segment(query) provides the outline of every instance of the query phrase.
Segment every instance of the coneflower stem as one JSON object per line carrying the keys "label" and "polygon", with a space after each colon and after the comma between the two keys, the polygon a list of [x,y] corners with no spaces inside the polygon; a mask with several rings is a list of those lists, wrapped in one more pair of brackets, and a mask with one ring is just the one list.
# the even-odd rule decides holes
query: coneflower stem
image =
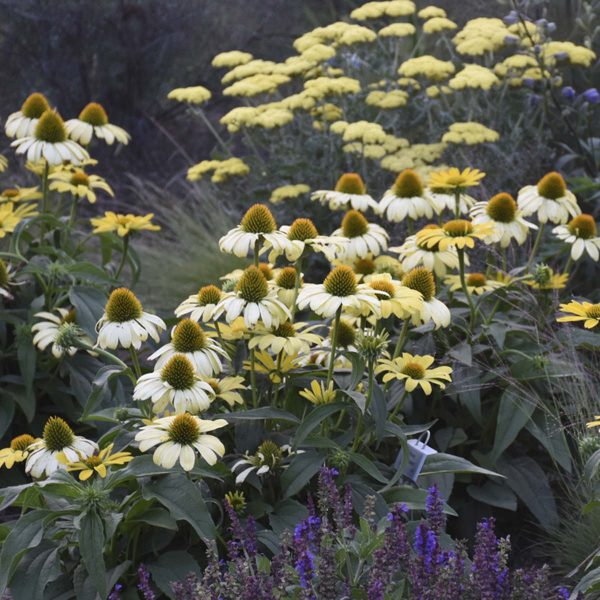
{"label": "coneflower stem", "polygon": [[330,361],[328,369],[327,382],[327,388],[332,380],[334,367],[335,357],[337,346],[337,341],[338,331],[341,314],[342,307],[340,306],[337,310],[335,315],[332,332]]}
{"label": "coneflower stem", "polygon": [[258,408],[258,399],[256,385],[256,377],[255,364],[256,360],[255,353],[255,349],[253,348],[250,353],[251,372],[250,373],[252,394],[253,406],[254,408]]}
{"label": "coneflower stem", "polygon": [[[41,214],[45,214],[47,212],[48,208],[47,204],[48,200],[48,186],[49,164],[46,159],[42,179],[42,193]],[[40,245],[44,244],[43,243],[46,228],[43,221],[40,227],[41,231],[40,238]]]}
{"label": "coneflower stem", "polygon": [[398,402],[390,414],[389,418],[390,422],[397,414],[401,409],[405,401],[408,394],[408,392],[405,387],[405,389],[403,393]]}
{"label": "coneflower stem", "polygon": [[[374,381],[374,368],[373,359],[369,357],[368,364],[368,387],[366,400],[364,410],[365,415],[371,404]],[[363,425],[363,412],[361,411],[356,425],[355,436],[351,451],[354,452],[359,448]]]}
{"label": "coneflower stem", "polygon": [[296,304],[300,286],[302,273],[302,256],[295,263],[295,279],[293,300],[292,305],[290,310],[291,314],[291,321],[293,324],[296,310]]}
{"label": "coneflower stem", "polygon": [[460,214],[460,199],[461,193],[459,189],[455,189],[455,214],[456,218],[459,218]]}
{"label": "coneflower stem", "polygon": [[134,346],[130,346],[130,353],[133,366],[133,369],[135,374],[138,379],[142,376],[142,372],[137,352],[133,347]]}
{"label": "coneflower stem", "polygon": [[533,263],[542,239],[545,224],[540,222],[539,230],[532,249],[531,254],[526,266],[525,270],[528,271]]}
{"label": "coneflower stem", "polygon": [[459,261],[459,273],[462,290],[466,297],[469,307],[471,315],[471,324],[474,324],[475,316],[475,308],[472,300],[471,295],[468,290],[465,277],[465,270],[464,249],[460,248],[457,248],[457,252]]}
{"label": "coneflower stem", "polygon": [[572,255],[569,255],[569,257],[564,270],[565,273],[569,274],[569,272],[572,266],[574,261],[573,260]]}
{"label": "coneflower stem", "polygon": [[129,234],[124,237],[123,243],[121,259],[118,267],[114,277],[116,281],[119,278],[126,263],[127,258],[128,254],[129,240]]}
{"label": "coneflower stem", "polygon": [[393,359],[397,358],[404,346],[408,332],[409,324],[409,319],[405,319],[396,344],[393,356]]}
{"label": "coneflower stem", "polygon": [[254,245],[254,263],[255,267],[259,268],[259,258],[260,240],[260,236],[256,241]]}

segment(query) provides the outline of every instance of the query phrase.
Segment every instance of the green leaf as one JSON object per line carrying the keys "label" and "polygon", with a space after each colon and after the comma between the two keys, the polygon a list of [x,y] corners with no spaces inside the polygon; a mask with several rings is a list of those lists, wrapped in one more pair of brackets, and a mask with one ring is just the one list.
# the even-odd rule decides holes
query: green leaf
{"label": "green leaf", "polygon": [[291,422],[294,423],[299,423],[299,419],[294,415],[287,411],[268,407],[259,408],[220,415],[223,418],[229,421],[244,420],[252,420],[273,419]]}
{"label": "green leaf", "polygon": [[[428,494],[427,490],[415,488],[411,486],[396,486],[383,492],[382,495],[388,504],[399,503],[404,503],[410,510],[424,510],[426,507],[426,501]],[[459,516],[448,504],[444,503],[443,512],[452,516]]]}
{"label": "green leaf", "polygon": [[299,447],[309,434],[324,420],[333,414],[344,409],[347,405],[341,402],[335,402],[337,403],[325,404],[317,407],[304,417],[293,438],[293,447],[295,448]]}
{"label": "green leaf", "polygon": [[84,513],[80,520],[79,533],[79,548],[82,558],[84,564],[95,590],[97,591],[101,598],[106,598],[107,592],[106,570],[103,556],[104,552],[105,537],[103,521],[94,508]]}
{"label": "green leaf", "polygon": [[544,446],[552,458],[564,469],[570,473],[572,469],[572,462],[571,453],[564,432],[564,428],[559,420],[553,415],[548,413],[547,409],[535,411],[526,427],[529,432]]}
{"label": "green leaf", "polygon": [[347,387],[348,390],[354,390],[363,377],[365,372],[365,367],[366,363],[363,357],[359,354],[355,352],[346,352],[345,355],[351,363],[352,367],[351,377]]}
{"label": "green leaf", "polygon": [[600,465],[600,449],[596,450],[586,462],[584,469],[584,473],[586,478],[590,481],[594,478],[597,472]]}
{"label": "green leaf", "polygon": [[449,356],[450,356],[459,362],[469,367],[472,367],[472,350],[471,346],[468,342],[464,341],[452,347],[452,349],[448,352]]}
{"label": "green leaf", "polygon": [[96,408],[98,400],[112,379],[120,375],[127,369],[119,365],[104,365],[98,372],[92,383],[92,388],[84,408],[81,420],[86,420]]}
{"label": "green leaf", "polygon": [[0,438],[2,438],[8,429],[12,422],[14,416],[15,408],[15,404],[14,399],[10,397],[6,397],[5,399],[0,402]]}
{"label": "green leaf", "polygon": [[[178,463],[169,470],[155,464],[151,455],[142,455],[135,458],[124,468],[115,473],[115,478],[135,478],[155,476],[165,476],[171,473],[186,474]],[[197,461],[193,468],[189,473],[192,475],[197,475],[206,478],[221,480],[227,472],[226,468],[216,465],[212,467]]]}
{"label": "green leaf", "polygon": [[301,491],[304,487],[320,469],[324,462],[324,457],[320,454],[312,451],[308,451],[293,457],[289,467],[284,472],[281,477],[281,485],[283,492],[283,498],[289,498]]}
{"label": "green leaf", "polygon": [[496,424],[496,430],[494,444],[490,457],[494,463],[516,438],[519,433],[528,422],[532,415],[535,408],[535,401],[529,398],[526,398],[517,391],[509,388],[505,390],[501,396]]}
{"label": "green leaf", "polygon": [[174,581],[182,581],[189,575],[193,573],[199,577],[203,574],[197,561],[188,553],[184,551],[171,551],[163,554],[154,562],[148,564],[148,568],[151,574],[153,581],[160,590],[169,598],[175,598],[171,585]]}
{"label": "green leaf", "polygon": [[33,387],[36,371],[37,354],[30,335],[26,335],[20,332],[17,337],[17,354],[19,366],[25,389],[25,394],[19,405],[23,412],[30,423],[34,417],[36,404]]}
{"label": "green leaf", "polygon": [[142,487],[142,494],[145,499],[154,499],[167,508],[175,519],[187,521],[202,539],[214,539],[215,533],[215,526],[199,488],[183,474],[170,474],[160,479],[144,483]]}
{"label": "green leaf", "polygon": [[375,428],[376,438],[379,442],[383,438],[388,414],[386,402],[383,390],[378,384],[374,382],[372,393],[371,405],[370,410],[375,423]]}
{"label": "green leaf", "polygon": [[11,579],[24,554],[30,549],[36,547],[41,543],[44,532],[44,522],[51,513],[49,510],[34,510],[20,517],[13,527],[3,544],[0,554],[0,597],[6,590],[7,586]]}
{"label": "green leaf", "polygon": [[388,484],[388,479],[383,475],[373,462],[361,454],[351,452],[349,455],[350,460],[371,476],[374,479],[384,484]]}
{"label": "green leaf", "polygon": [[365,413],[366,401],[366,397],[363,393],[354,391],[344,390],[342,391],[353,400],[363,415]]}
{"label": "green leaf", "polygon": [[61,574],[61,566],[58,547],[48,542],[44,542],[30,552],[26,559],[21,562],[10,585],[11,597],[15,600],[44,600],[44,592],[48,584],[57,579]]}
{"label": "green leaf", "polygon": [[555,499],[547,479],[546,475],[536,461],[528,457],[524,456],[512,459],[498,461],[496,467],[507,479],[507,483],[541,524],[543,528],[549,531],[557,526],[559,522]]}
{"label": "green leaf", "polygon": [[95,327],[97,322],[103,314],[104,308],[106,301],[106,296],[99,290],[90,286],[73,286],[69,292],[69,300],[76,310],[76,321],[94,340],[96,336]]}
{"label": "green leaf", "polygon": [[467,487],[468,494],[477,501],[493,506],[512,511],[516,511],[517,507],[517,496],[507,487],[505,483],[499,483],[492,481],[487,481],[481,486],[472,484]]}
{"label": "green leaf", "polygon": [[280,502],[275,506],[273,511],[269,516],[269,522],[272,529],[276,535],[281,536],[284,531],[289,530],[293,530],[298,523],[308,517],[308,510],[305,505],[289,498]]}
{"label": "green leaf", "polygon": [[0,503],[0,512],[4,510],[15,502],[22,493],[27,490],[31,488],[36,484],[32,483],[22,484],[23,485],[13,486],[7,487],[0,489],[0,497],[3,499]]}
{"label": "green leaf", "polygon": [[423,469],[420,475],[429,475],[441,473],[468,473],[486,475],[494,477],[504,477],[500,474],[475,465],[471,462],[464,458],[443,453],[437,453],[428,456]]}

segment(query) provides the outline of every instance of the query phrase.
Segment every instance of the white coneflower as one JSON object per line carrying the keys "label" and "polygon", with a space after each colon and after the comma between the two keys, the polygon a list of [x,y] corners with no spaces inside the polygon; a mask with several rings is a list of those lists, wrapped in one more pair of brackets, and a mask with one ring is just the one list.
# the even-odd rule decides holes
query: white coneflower
{"label": "white coneflower", "polygon": [[597,235],[597,228],[595,220],[593,216],[588,214],[581,214],[571,220],[568,224],[555,227],[552,231],[558,238],[566,243],[571,245],[570,255],[573,260],[579,260],[585,251],[594,261],[600,260],[600,239]]}
{"label": "white coneflower", "polygon": [[388,242],[389,236],[383,228],[375,224],[369,223],[363,215],[358,210],[351,210],[347,212],[342,221],[341,228],[333,232],[332,236],[346,238],[347,242],[344,246],[342,252],[336,256],[344,262],[352,262],[360,258],[373,257],[377,256],[386,250]]}
{"label": "white coneflower", "polygon": [[322,204],[327,204],[331,210],[344,210],[350,208],[365,212],[370,208],[376,212],[378,209],[378,204],[366,191],[366,187],[360,175],[356,173],[344,173],[338,180],[334,190],[318,190],[311,194],[311,199],[317,200]]}
{"label": "white coneflower", "polygon": [[[295,301],[297,292],[296,289],[296,283],[297,273],[295,267],[286,267],[281,269],[276,278],[274,288],[276,291],[277,296],[287,308],[291,309]],[[301,273],[298,283],[298,291],[303,285],[303,278]]]}
{"label": "white coneflower", "polygon": [[88,457],[98,451],[98,447],[96,443],[80,436],[76,436],[67,423],[61,417],[50,417],[44,427],[42,439],[33,443],[28,447],[29,455],[26,462],[25,471],[35,478],[39,478],[43,476],[49,476],[59,469],[66,469],[66,465],[59,460],[59,454],[64,456],[69,462],[74,462],[84,457]]}
{"label": "white coneflower", "polygon": [[[441,250],[435,245],[430,248],[424,243],[418,240],[418,234],[406,238],[402,246],[389,248],[389,252],[398,252],[403,272],[408,272],[417,267],[421,266],[433,272],[439,277],[443,277],[447,273],[448,269],[454,270],[459,268],[459,263],[458,254],[456,248],[450,247],[445,250]],[[431,228],[437,228],[436,224],[426,225],[424,229]],[[469,264],[468,256],[465,256],[465,264]]]}
{"label": "white coneflower", "polygon": [[324,317],[333,317],[339,309],[356,311],[362,313],[365,309],[376,316],[380,316],[380,305],[377,293],[373,288],[364,284],[358,284],[353,270],[349,266],[341,265],[334,268],[327,276],[322,284],[305,284],[299,293],[297,303],[300,310],[308,307],[317,314]]}
{"label": "white coneflower", "polygon": [[118,288],[112,292],[105,307],[105,312],[96,325],[96,329],[98,333],[98,345],[102,348],[116,349],[118,347],[139,349],[142,343],[147,340],[149,336],[158,343],[160,339],[160,333],[166,329],[164,321],[159,317],[143,311],[141,303],[131,291],[125,288]]}
{"label": "white coneflower", "polygon": [[39,119],[45,111],[49,110],[50,106],[45,96],[40,93],[33,93],[24,102],[20,110],[9,115],[5,124],[5,132],[8,138],[22,138],[33,135],[36,126]]}
{"label": "white coneflower", "polygon": [[133,396],[135,401],[151,400],[153,404],[153,411],[157,414],[162,412],[169,406],[173,406],[177,414],[188,412],[195,414],[206,410],[212,402],[212,387],[200,378],[192,363],[186,356],[179,354],[172,355],[161,369],[141,376],[136,384]]}
{"label": "white coneflower", "polygon": [[131,136],[122,128],[110,123],[106,112],[102,105],[92,102],[85,106],[77,119],[70,119],[65,124],[69,137],[74,140],[84,145],[88,145],[91,141],[93,137],[104,140],[110,146],[115,140],[124,145],[128,144]]}
{"label": "white coneflower", "polygon": [[154,448],[153,459],[154,463],[166,469],[172,469],[178,461],[184,471],[192,470],[196,461],[196,451],[210,465],[214,465],[219,457],[224,456],[225,448],[221,441],[215,436],[206,433],[224,427],[228,424],[224,419],[210,420],[202,420],[198,417],[187,414],[182,415],[165,417],[153,421],[151,425],[144,426],[134,439],[139,442],[140,451],[145,452]]}
{"label": "white coneflower", "polygon": [[27,161],[37,162],[43,159],[51,166],[59,165],[66,161],[77,164],[89,159],[88,152],[76,142],[68,138],[64,122],[58,113],[52,110],[46,110],[39,119],[32,134],[17,139],[11,143],[17,154],[26,154]]}
{"label": "white coneflower", "polygon": [[342,253],[347,241],[345,238],[339,237],[319,235],[317,228],[311,220],[306,218],[298,218],[293,222],[291,226],[281,226],[280,231],[285,235],[285,239],[281,239],[276,243],[267,242],[264,247],[271,250],[268,256],[270,262],[274,263],[277,257],[284,254],[288,261],[294,262],[306,253],[307,249],[312,249],[313,251],[323,253],[328,260],[332,261],[336,255]]}
{"label": "white coneflower", "polygon": [[536,214],[539,222],[543,224],[547,222],[558,224],[564,224],[571,218],[575,217],[581,213],[575,195],[567,189],[564,179],[558,172],[547,173],[535,186],[526,186],[519,191],[517,201],[524,217]]}
{"label": "white coneflower", "polygon": [[190,296],[177,307],[174,314],[179,318],[188,315],[191,320],[198,321],[207,322],[212,320],[217,306],[222,297],[222,291],[214,285],[209,285],[201,288],[198,293]]}
{"label": "white coneflower", "polygon": [[275,354],[282,352],[288,355],[295,356],[301,354],[307,354],[311,346],[318,345],[322,340],[320,336],[311,332],[319,326],[317,325],[307,327],[307,323],[292,323],[287,321],[280,324],[278,327],[269,329],[257,329],[250,340],[248,345],[250,349],[258,347],[261,350],[269,350]]}
{"label": "white coneflower", "polygon": [[0,258],[0,297],[10,300],[14,297],[8,289],[14,285],[19,285],[14,281],[13,276],[14,274],[12,266]]}
{"label": "white coneflower", "polygon": [[[69,310],[62,308],[56,308],[57,314],[46,311],[38,312],[33,317],[41,320],[32,326],[32,331],[34,335],[32,342],[36,346],[43,352],[51,344],[51,352],[55,358],[59,358],[63,356],[65,352],[72,356],[77,352],[77,347],[71,346],[67,348],[63,348],[57,341],[60,336],[61,326],[65,323],[75,323],[76,314],[74,309]],[[85,337],[85,341],[91,345],[91,340]]]}
{"label": "white coneflower", "polygon": [[432,218],[434,211],[433,203],[429,191],[425,189],[422,181],[418,174],[412,170],[408,169],[399,174],[392,188],[386,191],[379,203],[379,211],[389,222],[399,222],[404,221],[407,217],[413,220],[423,217]]}
{"label": "white coneflower", "polygon": [[423,302],[421,310],[412,314],[411,319],[414,325],[419,325],[433,322],[436,329],[440,327],[447,327],[451,321],[451,315],[448,307],[439,300],[435,298],[436,289],[433,274],[428,269],[421,267],[417,267],[405,275],[402,281],[403,285],[420,292],[423,297]]}
{"label": "white coneflower", "polygon": [[261,270],[254,266],[250,266],[244,272],[236,285],[236,290],[225,295],[216,308],[214,316],[216,319],[223,313],[228,323],[233,322],[238,316],[243,316],[246,327],[252,330],[260,320],[267,328],[276,327],[282,322],[291,318],[288,308],[278,299],[276,290],[270,289],[266,279]]}
{"label": "white coneflower", "polygon": [[266,241],[272,246],[278,246],[286,243],[286,235],[277,229],[275,220],[269,208],[263,204],[255,204],[248,209],[238,226],[231,230],[219,240],[219,247],[222,252],[233,254],[239,257],[247,257],[251,250],[257,251],[257,247]]}
{"label": "white coneflower", "polygon": [[499,193],[486,202],[480,202],[475,204],[470,213],[474,224],[493,223],[494,230],[489,239],[500,244],[502,248],[507,248],[513,238],[520,245],[526,241],[530,229],[539,229],[536,225],[527,221],[522,217],[522,213],[513,197],[507,193]]}
{"label": "white coneflower", "polygon": [[181,321],[172,330],[172,338],[171,342],[160,348],[150,356],[149,360],[158,359],[155,366],[155,370],[161,369],[174,355],[179,354],[186,356],[192,363],[199,374],[208,377],[222,372],[222,359],[229,357],[217,342],[207,336],[196,322],[188,318]]}
{"label": "white coneflower", "polygon": [[294,454],[291,450],[291,446],[285,445],[280,447],[274,442],[269,439],[261,443],[254,455],[246,453],[243,458],[235,462],[231,467],[232,471],[238,472],[235,480],[237,485],[243,483],[252,472],[259,476],[268,475],[276,475],[279,470],[285,467],[284,460]]}

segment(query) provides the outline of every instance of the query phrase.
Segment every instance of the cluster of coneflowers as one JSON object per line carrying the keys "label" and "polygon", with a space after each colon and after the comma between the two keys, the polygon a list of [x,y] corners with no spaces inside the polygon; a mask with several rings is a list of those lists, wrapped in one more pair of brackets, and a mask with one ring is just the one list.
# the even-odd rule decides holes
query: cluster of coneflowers
{"label": "cluster of coneflowers", "polygon": [[[398,415],[408,394],[419,388],[426,396],[451,381],[451,367],[435,365],[435,357],[405,352],[411,329],[449,327],[452,313],[436,295],[441,284],[469,308],[472,324],[483,308],[472,297],[505,289],[522,281],[541,289],[565,287],[566,274],[537,268],[536,277],[514,276],[500,270],[485,273],[468,271],[470,252],[480,244],[502,255],[510,244],[523,245],[532,229],[538,231],[527,266],[533,266],[547,223],[554,225],[553,233],[571,247],[569,264],[586,253],[597,261],[599,243],[593,217],[582,213],[559,173],[549,173],[534,186],[523,187],[516,199],[503,192],[482,203],[469,195],[485,175],[476,169],[452,169],[431,174],[427,186],[413,170],[404,170],[379,202],[370,196],[359,174],[344,173],[333,190],[317,190],[312,197],[335,211],[345,211],[338,228],[324,236],[308,217],[279,228],[266,204],[251,205],[239,224],[219,240],[220,250],[241,257],[253,256],[253,264],[225,276],[221,287],[209,284],[183,301],[174,312],[179,319],[166,344],[160,345],[166,325],[160,317],[147,313],[131,289],[119,288],[112,291],[97,327],[97,340],[88,339],[76,325],[77,315],[69,306],[51,306],[35,315],[34,342],[42,351],[50,347],[57,359],[82,349],[122,366],[134,384],[133,398],[145,420],[135,437],[142,452],[152,450],[155,462],[169,469],[178,462],[186,470],[192,470],[198,454],[211,465],[226,452],[222,442],[210,432],[228,425],[224,419],[201,418],[217,401],[233,408],[251,395],[253,408],[267,401],[276,406],[291,374],[308,370],[315,375],[313,383],[298,395],[316,405],[331,402],[338,396],[334,374],[349,369],[349,354],[358,353],[365,359],[367,375],[365,410],[369,408],[376,377],[387,387],[396,379],[405,387],[390,409],[390,419]],[[80,168],[90,157],[83,146],[94,135],[109,142],[127,140],[126,133],[110,124],[99,104],[88,105],[78,119],[65,123],[40,94],[33,94],[6,125],[7,134],[19,136],[13,145],[28,157],[42,179],[42,212],[46,212],[49,183],[77,198],[90,196],[94,188],[111,191],[104,181],[90,178]],[[39,478],[63,467],[102,474],[106,466],[130,459],[76,436],[61,418],[51,418],[40,440],[20,436],[0,456],[6,467],[25,459],[26,471]],[[150,218],[111,214],[94,222],[97,231],[112,231],[123,238],[123,257],[114,277],[118,277],[123,267],[131,231],[154,228]],[[600,319],[599,305],[574,301],[560,306],[568,314],[559,320],[583,320],[586,327],[596,326]],[[405,222],[410,234],[400,246],[390,246],[387,229],[367,218],[369,211],[389,223]],[[2,263],[0,286],[6,298],[15,269]],[[319,260],[331,270],[320,282],[308,281]],[[240,344],[247,354],[242,376],[234,366]],[[363,443],[361,417],[355,425],[354,451]],[[266,375],[271,386],[268,394],[260,395],[257,377]],[[130,352],[130,367],[115,354],[122,349]],[[264,473],[269,461],[249,461]],[[142,373],[140,352],[153,370]],[[149,339],[160,347],[145,355]],[[539,224],[525,220],[535,215]]]}

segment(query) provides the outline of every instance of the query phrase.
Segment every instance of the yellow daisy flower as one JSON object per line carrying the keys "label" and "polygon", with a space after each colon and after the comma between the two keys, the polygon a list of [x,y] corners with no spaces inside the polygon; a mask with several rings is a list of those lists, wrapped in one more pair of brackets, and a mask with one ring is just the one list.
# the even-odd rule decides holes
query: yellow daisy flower
{"label": "yellow daisy flower", "polygon": [[546,267],[546,272],[543,277],[534,277],[533,279],[525,281],[526,284],[531,287],[538,290],[557,290],[564,289],[568,283],[569,273],[561,273],[555,272],[550,267]]}
{"label": "yellow daisy flower", "polygon": [[8,469],[12,468],[14,464],[25,461],[29,454],[29,448],[34,442],[39,441],[28,434],[24,434],[16,437],[11,440],[9,447],[0,450],[0,467],[4,466]]}
{"label": "yellow daisy flower", "polygon": [[14,188],[5,188],[0,195],[0,203],[9,202],[15,203],[20,202],[25,202],[35,200],[42,198],[42,194],[40,191],[38,186],[28,187],[26,188],[17,186]]}
{"label": "yellow daisy flower", "polygon": [[97,473],[101,478],[105,478],[107,474],[107,466],[122,465],[129,463],[134,458],[132,454],[128,452],[121,452],[111,453],[115,444],[111,444],[97,453],[79,461],[71,462],[63,455],[58,455],[58,460],[67,466],[67,471],[71,472],[75,472],[79,471],[79,481],[85,481]]}
{"label": "yellow daisy flower", "polygon": [[594,420],[587,423],[586,422],[586,427],[589,428],[597,427],[600,426],[600,415],[594,415]]}
{"label": "yellow daisy flower", "polygon": [[452,191],[459,190],[464,190],[470,187],[479,185],[481,180],[486,174],[477,169],[467,168],[462,171],[453,167],[445,171],[440,171],[431,173],[429,179],[429,187],[435,189],[443,189]]}
{"label": "yellow daisy flower", "polygon": [[258,347],[261,350],[270,350],[275,354],[282,352],[287,355],[307,354],[312,346],[320,344],[322,340],[321,336],[311,332],[320,325],[316,325],[308,327],[306,323],[293,323],[286,321],[278,326],[270,329],[264,328],[259,328],[250,340],[247,346],[251,349]]}
{"label": "yellow daisy flower", "polygon": [[420,387],[426,395],[430,395],[433,391],[432,384],[438,386],[443,390],[446,386],[446,382],[452,382],[451,374],[453,370],[449,367],[444,366],[431,369],[429,367],[434,363],[434,357],[429,355],[421,356],[403,353],[402,356],[392,360],[388,359],[381,359],[375,370],[376,374],[384,373],[383,380],[384,383],[397,379],[404,382],[406,391],[411,392]]}
{"label": "yellow daisy flower", "polygon": [[48,178],[50,181],[49,189],[61,193],[68,193],[78,198],[86,198],[91,203],[96,203],[96,194],[95,190],[102,190],[112,197],[114,196],[114,192],[105,180],[100,176],[93,174],[86,174],[83,170],[79,169],[74,170],[68,169],[61,169],[50,174]]}
{"label": "yellow daisy flower", "polygon": [[117,233],[120,237],[125,237],[135,231],[147,230],[152,231],[158,231],[161,227],[151,223],[154,213],[149,213],[144,216],[134,215],[130,213],[126,214],[120,214],[110,211],[106,211],[104,217],[100,217],[89,219],[94,228],[93,233],[99,234],[104,233],[113,232]]}
{"label": "yellow daisy flower", "polygon": [[310,389],[305,388],[299,392],[299,395],[310,401],[312,404],[317,405],[328,404],[335,401],[336,393],[333,387],[333,382],[330,382],[327,387],[324,386],[324,382],[313,379],[310,385]]}
{"label": "yellow daisy flower", "polygon": [[442,251],[452,248],[462,249],[475,247],[475,239],[483,240],[493,235],[494,231],[494,224],[489,222],[483,223],[474,223],[470,221],[462,219],[454,219],[446,223],[442,226],[423,229],[416,234],[416,238],[417,242],[429,248],[436,246]]}
{"label": "yellow daisy flower", "polygon": [[[298,357],[293,355],[284,355],[282,359],[278,364],[276,359],[272,355],[265,351],[257,351],[255,354],[255,372],[267,375],[272,383],[281,383],[283,376],[300,367]],[[249,360],[244,362],[244,367],[247,371],[251,369],[251,364]]]}
{"label": "yellow daisy flower", "polygon": [[22,205],[15,209],[13,202],[8,202],[0,205],[0,238],[5,237],[7,233],[12,233],[16,227],[24,218],[34,216],[38,214],[35,210],[35,206],[30,204]]}
{"label": "yellow daisy flower", "polygon": [[560,310],[568,314],[557,318],[557,322],[571,322],[584,321],[584,327],[587,329],[595,328],[600,322],[600,303],[592,304],[594,303],[573,301],[564,304],[560,304]]}
{"label": "yellow daisy flower", "polygon": [[212,378],[204,379],[212,388],[215,398],[225,401],[231,408],[236,404],[243,404],[244,401],[240,391],[248,389],[243,383],[245,378],[238,376],[233,376],[229,377],[225,377],[219,380]]}
{"label": "yellow daisy flower", "polygon": [[[505,284],[495,279],[488,279],[484,273],[466,273],[465,275],[466,285],[469,293],[473,295],[480,295],[497,289],[504,286]],[[462,286],[459,275],[448,275],[443,282],[450,286],[449,289],[453,292],[462,290]]]}

